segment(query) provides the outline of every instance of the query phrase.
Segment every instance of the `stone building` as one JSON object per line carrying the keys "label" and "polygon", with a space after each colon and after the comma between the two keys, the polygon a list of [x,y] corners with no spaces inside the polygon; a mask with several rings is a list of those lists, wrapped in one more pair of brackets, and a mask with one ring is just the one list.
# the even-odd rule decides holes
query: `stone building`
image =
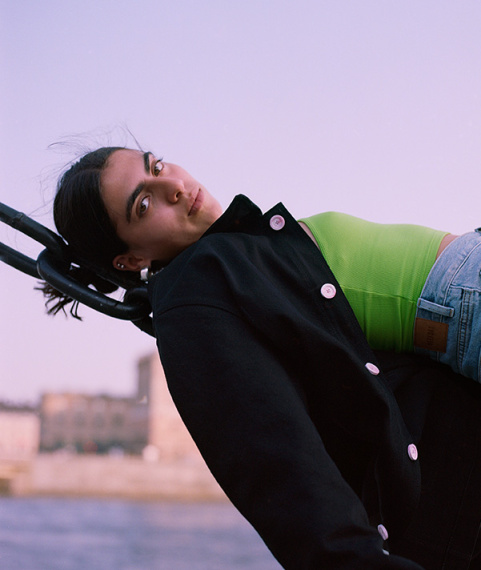
{"label": "stone building", "polygon": [[80,394],[76,393],[44,393],[41,399],[40,410],[41,424],[40,447],[41,451],[52,451],[65,448],[73,451],[102,453],[115,451],[140,454],[148,442],[148,410],[146,404],[135,398]]}
{"label": "stone building", "polygon": [[22,462],[31,460],[37,453],[39,445],[39,439],[40,427],[38,415],[35,409],[25,406],[16,406],[0,403],[0,461],[7,461]]}
{"label": "stone building", "polygon": [[8,494],[15,490],[22,490],[28,482],[32,461],[38,452],[39,442],[39,419],[36,410],[30,407],[6,404],[0,402],[0,495]]}
{"label": "stone building", "polygon": [[152,459],[157,455],[159,459],[173,460],[182,457],[200,459],[200,454],[191,437],[183,423],[170,395],[161,363],[157,351],[140,359],[138,363],[138,399],[147,402],[149,412],[148,435],[149,449],[145,451],[152,453]]}
{"label": "stone building", "polygon": [[79,452],[104,453],[115,450],[122,450],[130,454],[143,454],[146,459],[156,459],[173,460],[182,457],[194,458],[200,455],[190,435],[184,425],[171,398],[158,354],[155,352],[139,359],[136,392],[132,397],[116,397],[105,395],[91,395],[76,393],[44,393],[40,405],[40,451],[51,451],[66,449]]}

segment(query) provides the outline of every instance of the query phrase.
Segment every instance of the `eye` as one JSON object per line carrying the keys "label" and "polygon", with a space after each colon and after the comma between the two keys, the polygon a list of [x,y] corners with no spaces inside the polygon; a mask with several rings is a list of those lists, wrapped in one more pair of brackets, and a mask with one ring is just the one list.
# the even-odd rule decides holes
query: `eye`
{"label": "eye", "polygon": [[138,212],[138,216],[141,217],[146,213],[150,204],[150,198],[149,196],[145,196],[139,201]]}
{"label": "eye", "polygon": [[163,170],[164,166],[164,165],[161,158],[154,163],[153,170],[154,175],[158,176],[157,175]]}

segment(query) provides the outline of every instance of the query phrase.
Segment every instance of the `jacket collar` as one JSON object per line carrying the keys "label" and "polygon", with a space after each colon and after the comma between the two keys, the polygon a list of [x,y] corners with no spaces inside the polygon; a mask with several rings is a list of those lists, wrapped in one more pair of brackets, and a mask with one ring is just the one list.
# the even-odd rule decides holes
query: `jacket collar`
{"label": "jacket collar", "polygon": [[257,225],[262,217],[262,213],[259,207],[254,204],[251,200],[244,195],[238,194],[234,199],[222,215],[203,235],[206,236],[215,233],[224,233],[238,231],[245,231]]}

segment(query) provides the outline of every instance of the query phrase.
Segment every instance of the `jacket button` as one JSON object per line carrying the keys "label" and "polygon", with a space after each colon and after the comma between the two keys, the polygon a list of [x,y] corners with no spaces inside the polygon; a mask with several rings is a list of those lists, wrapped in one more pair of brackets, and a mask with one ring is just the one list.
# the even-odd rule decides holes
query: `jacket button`
{"label": "jacket button", "polygon": [[417,461],[418,457],[418,452],[417,448],[415,444],[410,444],[407,449],[408,455],[409,458],[413,461]]}
{"label": "jacket button", "polygon": [[383,524],[379,524],[377,528],[379,534],[383,540],[384,541],[386,541],[387,540],[389,536],[388,532],[386,528]]}
{"label": "jacket button", "polygon": [[369,362],[365,364],[365,366],[369,372],[373,375],[378,375],[380,372],[379,368],[374,364]]}
{"label": "jacket button", "polygon": [[272,216],[269,222],[270,226],[273,230],[278,231],[282,229],[285,225],[285,219],[280,215],[276,215]]}
{"label": "jacket button", "polygon": [[327,299],[330,299],[336,296],[336,288],[333,284],[327,283],[321,287],[320,292],[323,297]]}

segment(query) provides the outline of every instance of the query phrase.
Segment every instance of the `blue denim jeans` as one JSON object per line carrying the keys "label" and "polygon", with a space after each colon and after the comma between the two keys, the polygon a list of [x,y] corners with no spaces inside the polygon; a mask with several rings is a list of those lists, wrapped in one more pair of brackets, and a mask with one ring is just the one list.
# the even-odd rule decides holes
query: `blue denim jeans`
{"label": "blue denim jeans", "polygon": [[435,360],[448,364],[456,372],[480,382],[481,314],[481,227],[479,229],[461,236],[449,244],[437,260],[429,274],[417,304],[417,309],[414,338],[415,352],[428,355]]}

